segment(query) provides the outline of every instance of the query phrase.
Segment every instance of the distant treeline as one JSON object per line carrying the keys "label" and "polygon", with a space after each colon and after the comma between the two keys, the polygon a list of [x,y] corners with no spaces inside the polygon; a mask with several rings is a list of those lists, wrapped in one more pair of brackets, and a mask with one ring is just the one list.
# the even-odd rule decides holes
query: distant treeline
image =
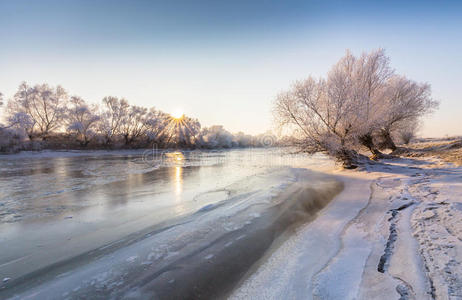
{"label": "distant treeline", "polygon": [[[220,148],[274,146],[277,140],[270,134],[265,134],[253,136],[240,132],[236,134],[230,133],[221,126],[214,126],[203,128],[198,120],[184,115],[176,118],[167,113],[154,108],[147,108],[130,104],[126,99],[110,96],[103,98],[100,104],[91,104],[77,96],[70,96],[65,89],[60,86],[54,87],[44,84],[31,86],[24,82],[19,86],[18,90],[12,98],[8,100],[4,109],[4,118],[5,125],[0,124],[0,152],[15,152],[23,150],[58,149],[116,149],[156,147],[163,148],[202,148],[211,149]],[[0,105],[4,105],[2,96],[0,92]]]}

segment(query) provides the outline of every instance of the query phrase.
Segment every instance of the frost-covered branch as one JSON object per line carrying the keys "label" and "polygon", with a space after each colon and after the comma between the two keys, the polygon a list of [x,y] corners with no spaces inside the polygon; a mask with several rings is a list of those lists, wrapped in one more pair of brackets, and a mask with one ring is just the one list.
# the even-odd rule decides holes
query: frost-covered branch
{"label": "frost-covered branch", "polygon": [[393,139],[394,132],[402,129],[404,123],[414,122],[437,107],[437,102],[431,99],[430,85],[416,83],[396,74],[390,66],[390,61],[382,48],[368,53],[363,53],[360,57],[356,57],[349,52],[335,64],[329,72],[326,80],[310,78],[295,83],[288,90],[281,93],[277,96],[274,108],[275,119],[280,126],[296,129],[295,133],[302,139],[305,150],[311,152],[324,151],[340,159],[350,165],[356,156],[356,152],[363,147],[367,148],[374,156],[380,156],[379,146],[396,149]]}

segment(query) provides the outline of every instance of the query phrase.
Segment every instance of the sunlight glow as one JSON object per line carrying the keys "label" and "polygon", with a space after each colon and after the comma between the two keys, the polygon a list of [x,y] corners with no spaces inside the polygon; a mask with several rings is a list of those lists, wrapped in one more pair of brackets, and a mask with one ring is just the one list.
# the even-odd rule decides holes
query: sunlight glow
{"label": "sunlight glow", "polygon": [[180,109],[175,110],[172,114],[172,117],[177,120],[182,119],[184,115],[183,111]]}
{"label": "sunlight glow", "polygon": [[176,197],[174,198],[175,204],[174,208],[176,213],[181,214],[185,212],[187,210],[182,202],[183,182],[183,168],[180,166],[176,166],[174,170],[174,192]]}

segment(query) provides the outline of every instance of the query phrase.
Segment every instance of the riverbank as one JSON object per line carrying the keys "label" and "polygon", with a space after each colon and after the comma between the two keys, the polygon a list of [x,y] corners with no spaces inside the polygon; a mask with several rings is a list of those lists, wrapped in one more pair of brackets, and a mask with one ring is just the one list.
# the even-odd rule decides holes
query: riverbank
{"label": "riverbank", "polygon": [[367,165],[360,172],[342,171],[336,173],[345,183],[345,190],[329,204],[312,223],[299,229],[296,234],[285,243],[251,276],[234,293],[231,299],[417,299],[459,299],[462,294],[462,225],[460,221],[462,213],[462,168],[434,159],[396,159]]}
{"label": "riverbank", "polygon": [[424,139],[411,143],[404,148],[400,148],[397,150],[397,154],[409,157],[435,157],[450,163],[460,166],[462,166],[462,137],[454,137],[452,138]]}

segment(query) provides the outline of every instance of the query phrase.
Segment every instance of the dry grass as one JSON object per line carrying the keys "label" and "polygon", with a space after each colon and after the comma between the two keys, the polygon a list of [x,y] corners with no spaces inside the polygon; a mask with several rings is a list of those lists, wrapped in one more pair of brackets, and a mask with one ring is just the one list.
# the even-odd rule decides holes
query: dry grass
{"label": "dry grass", "polygon": [[409,144],[406,148],[402,148],[398,149],[396,153],[403,156],[414,157],[421,157],[434,156],[440,158],[444,160],[458,165],[462,165],[462,138],[458,137],[459,138],[433,139],[423,139],[413,143]]}

